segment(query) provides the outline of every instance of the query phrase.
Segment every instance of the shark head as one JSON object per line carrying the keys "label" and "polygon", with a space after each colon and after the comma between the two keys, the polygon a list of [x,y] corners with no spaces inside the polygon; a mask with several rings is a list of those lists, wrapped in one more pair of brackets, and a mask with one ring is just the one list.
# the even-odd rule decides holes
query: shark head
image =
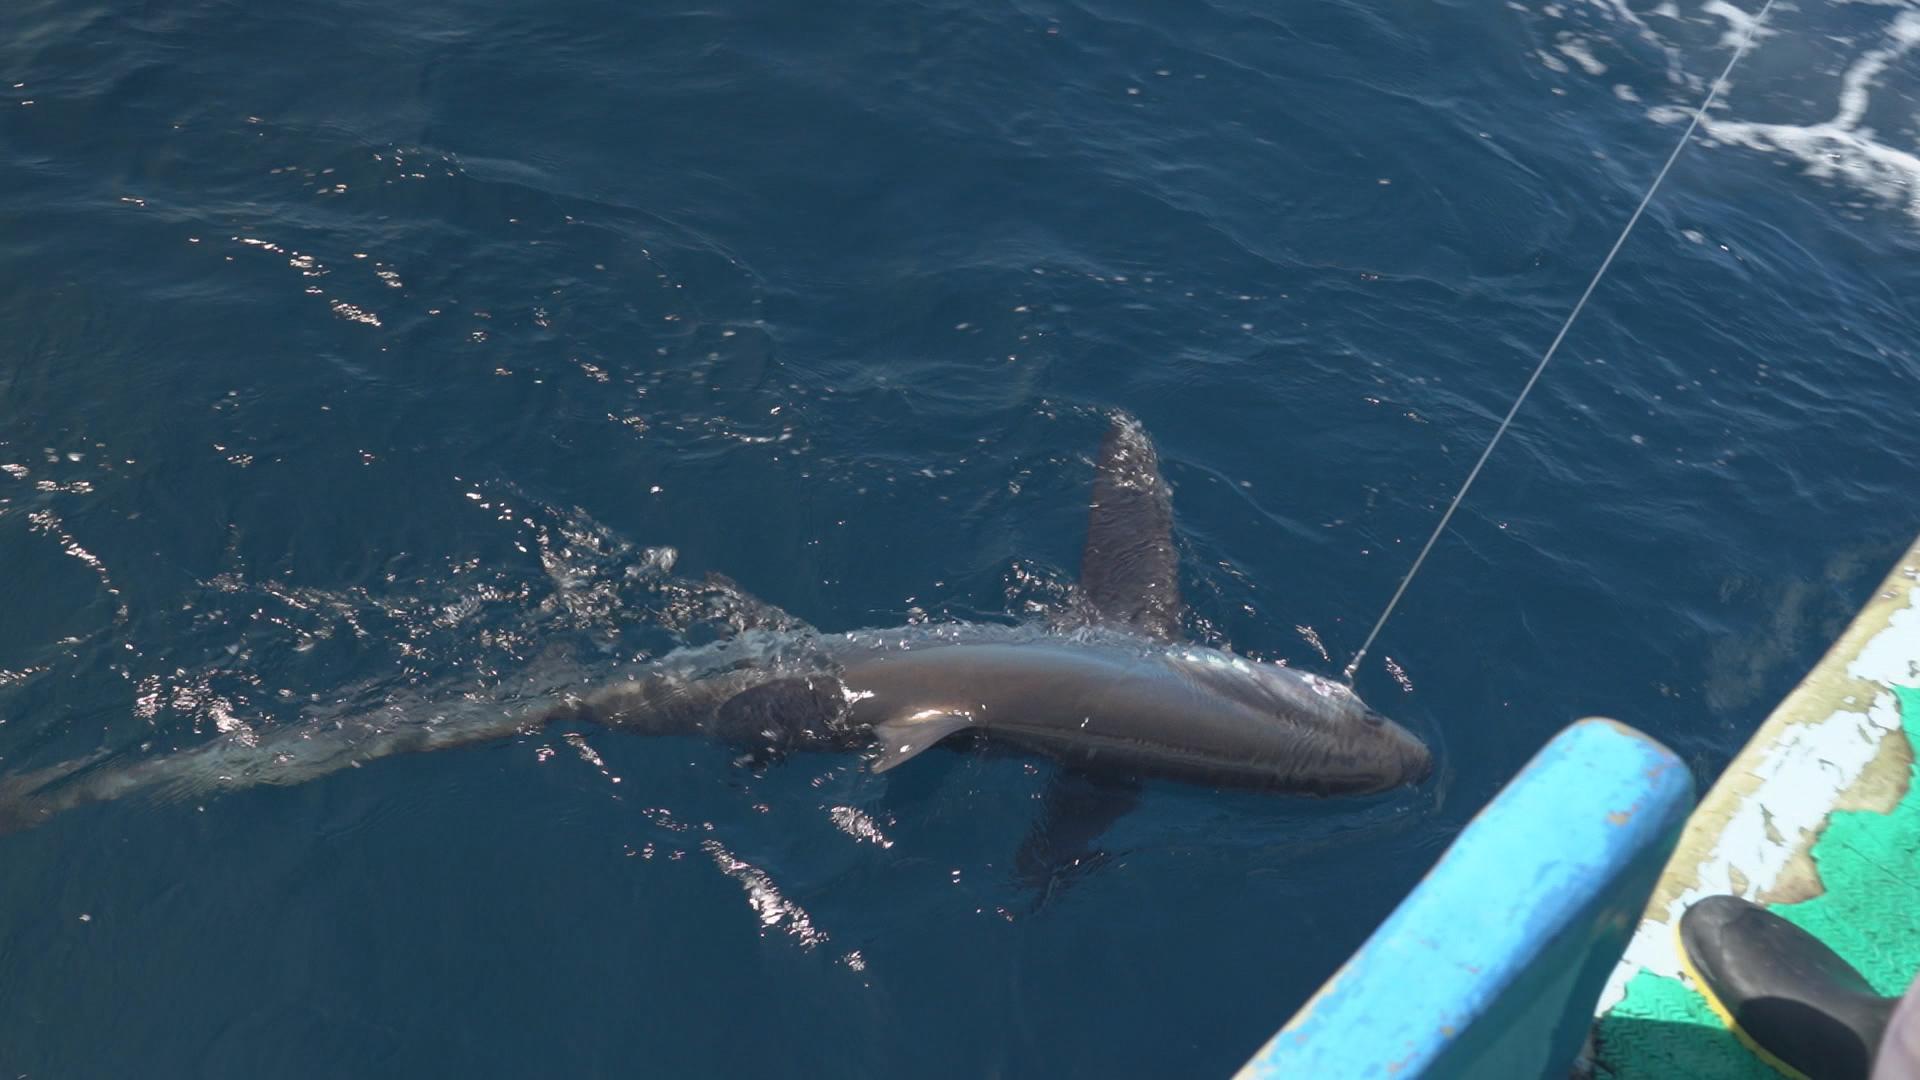
{"label": "shark head", "polygon": [[1248,660],[1210,649],[1190,648],[1180,653],[1186,668],[1215,697],[1227,697],[1238,710],[1254,714],[1254,722],[1242,728],[1248,765],[1258,770],[1270,787],[1324,794],[1364,794],[1422,782],[1432,773],[1432,753],[1418,737],[1366,704],[1349,686],[1335,680],[1276,664]]}
{"label": "shark head", "polygon": [[1302,716],[1320,735],[1341,746],[1343,753],[1335,754],[1332,768],[1322,765],[1321,775],[1351,791],[1374,791],[1424,781],[1432,772],[1432,755],[1427,746],[1409,731],[1369,706],[1348,685],[1316,674],[1295,672],[1285,668],[1263,666],[1264,670],[1297,679],[1306,692],[1309,706],[1289,714],[1296,724]]}

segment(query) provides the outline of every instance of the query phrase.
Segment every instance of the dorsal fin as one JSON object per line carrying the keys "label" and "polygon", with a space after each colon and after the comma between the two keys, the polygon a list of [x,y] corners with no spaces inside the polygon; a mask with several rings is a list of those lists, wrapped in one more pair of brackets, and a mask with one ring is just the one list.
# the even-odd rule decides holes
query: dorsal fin
{"label": "dorsal fin", "polygon": [[1160,474],[1155,450],[1138,421],[1123,413],[1115,413],[1101,449],[1090,505],[1088,532],[1081,565],[1080,590],[1096,619],[1128,626],[1157,640],[1170,641],[1178,637],[1182,606],[1177,581],[1177,556],[1172,540],[1171,492]]}

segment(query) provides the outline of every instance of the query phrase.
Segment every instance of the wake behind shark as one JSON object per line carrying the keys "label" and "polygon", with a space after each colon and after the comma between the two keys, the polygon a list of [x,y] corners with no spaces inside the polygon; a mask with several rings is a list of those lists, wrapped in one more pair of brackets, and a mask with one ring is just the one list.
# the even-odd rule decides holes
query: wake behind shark
{"label": "wake behind shark", "polygon": [[541,696],[517,708],[492,701],[462,702],[423,718],[362,717],[314,731],[303,726],[254,741],[230,740],[125,765],[88,759],[0,779],[0,831],[36,825],[67,809],[130,795],[177,799],[254,786],[295,784],[380,758],[532,734],[554,724],[590,724],[628,733],[713,737],[763,763],[800,752],[870,751],[872,771],[885,773],[963,731],[1060,762],[1037,835],[1070,833],[1075,818],[1083,841],[1128,808],[1140,781],[1159,778],[1210,786],[1320,795],[1376,792],[1425,779],[1432,761],[1425,745],[1334,680],[1183,641],[1171,501],[1153,446],[1136,420],[1119,414],[1102,441],[1079,584],[1068,616],[1047,624],[1012,626],[954,623],[825,635],[770,606],[760,604],[756,627],[711,645],[678,649],[592,692]]}

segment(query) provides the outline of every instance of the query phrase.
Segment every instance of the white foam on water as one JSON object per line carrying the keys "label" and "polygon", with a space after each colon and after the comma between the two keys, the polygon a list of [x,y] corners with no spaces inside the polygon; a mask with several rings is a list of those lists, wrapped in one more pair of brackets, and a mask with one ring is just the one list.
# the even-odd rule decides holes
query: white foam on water
{"label": "white foam on water", "polygon": [[[1885,26],[1883,46],[1864,52],[1843,74],[1834,117],[1826,122],[1804,125],[1755,122],[1707,116],[1701,127],[1712,140],[1757,150],[1785,152],[1804,163],[1807,176],[1842,182],[1865,190],[1891,204],[1903,205],[1910,215],[1920,222],[1920,154],[1885,142],[1864,121],[1876,81],[1920,43],[1920,12],[1909,10],[1899,14]],[[1648,111],[1652,118],[1664,122],[1683,120],[1691,113],[1666,107]]]}
{"label": "white foam on water", "polygon": [[[1900,62],[1920,44],[1920,14],[1905,0],[1839,0],[1851,6],[1901,8],[1872,35],[1872,46],[1857,56],[1842,74],[1831,120],[1808,124],[1774,123],[1736,119],[1731,92],[1723,92],[1716,109],[1701,120],[1701,141],[1787,155],[1803,164],[1803,174],[1859,189],[1920,221],[1920,152],[1899,143],[1903,133],[1880,132],[1865,123],[1874,93],[1888,74],[1910,70]],[[1726,22],[1719,46],[1733,49],[1755,23],[1755,15],[1726,0],[1705,0],[1697,13]],[[1678,72],[1679,49],[1637,17],[1628,19],[1638,35],[1660,47],[1669,60],[1669,76],[1682,86],[1705,85],[1696,77]],[[1595,77],[1607,73],[1585,38],[1564,33],[1558,49]],[[1659,124],[1678,125],[1689,122],[1696,107],[1688,102],[1649,106],[1647,116]],[[1589,0],[1609,21],[1622,21],[1619,0]],[[1762,42],[1784,31],[1763,23],[1755,29],[1755,52],[1763,48]],[[1656,18],[1687,19],[1676,6],[1664,4],[1646,14]],[[1622,82],[1611,89],[1623,101],[1639,100],[1633,89]]]}
{"label": "white foam on water", "polygon": [[[1730,85],[1700,125],[1700,141],[1785,156],[1800,164],[1804,175],[1853,188],[1920,221],[1920,146],[1913,145],[1920,114],[1908,131],[1877,130],[1866,123],[1876,90],[1883,89],[1889,77],[1912,73],[1912,64],[1904,62],[1920,43],[1920,14],[1909,0],[1837,0],[1835,8],[1890,10],[1890,18],[1858,35],[1867,47],[1843,69],[1830,120],[1799,124],[1742,120]],[[1697,103],[1688,99],[1694,90],[1704,91],[1706,80],[1686,70],[1687,66],[1717,67],[1751,30],[1755,38],[1743,71],[1765,50],[1767,40],[1798,32],[1769,22],[1756,24],[1758,4],[1741,5],[1737,0],[1707,0],[1685,11],[1670,0],[1636,14],[1624,0],[1587,0],[1579,30],[1560,31],[1553,52],[1536,51],[1536,60],[1556,72],[1569,72],[1568,59],[1593,78],[1614,74],[1613,94],[1622,101],[1639,102],[1642,94],[1617,78],[1623,69],[1607,54],[1623,42],[1589,35],[1599,21],[1624,29],[1663,52],[1676,97],[1673,103],[1648,105],[1646,115],[1657,123],[1680,126],[1690,121]],[[1685,44],[1669,38],[1676,25],[1697,24],[1703,21],[1724,23],[1724,31],[1711,55],[1702,55],[1701,42]],[[1822,25],[1814,19],[1804,32],[1818,34]],[[1683,47],[1692,64],[1682,65]]]}
{"label": "white foam on water", "polygon": [[1594,56],[1587,42],[1577,36],[1570,35],[1557,43],[1556,47],[1562,54],[1576,62],[1588,74],[1596,77],[1605,74],[1609,68]]}
{"label": "white foam on water", "polygon": [[1765,25],[1756,26],[1756,15],[1723,0],[1708,0],[1701,7],[1701,13],[1724,19],[1729,25],[1720,42],[1720,46],[1727,49],[1736,49],[1751,31],[1755,47],[1777,31]]}

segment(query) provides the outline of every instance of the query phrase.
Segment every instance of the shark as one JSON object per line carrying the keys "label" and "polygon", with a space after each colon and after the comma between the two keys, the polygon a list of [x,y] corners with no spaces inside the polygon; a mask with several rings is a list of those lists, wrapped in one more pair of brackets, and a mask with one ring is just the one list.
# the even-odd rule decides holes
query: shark
{"label": "shark", "polygon": [[247,787],[299,783],[382,758],[534,734],[556,725],[592,725],[621,733],[718,739],[762,767],[800,753],[864,753],[874,774],[901,768],[935,747],[966,743],[1048,758],[1057,764],[1021,863],[1031,867],[1082,858],[1090,841],[1133,805],[1147,780],[1311,796],[1370,794],[1422,782],[1432,772],[1433,756],[1421,739],[1367,705],[1347,684],[1325,676],[1192,641],[1185,635],[1171,494],[1152,442],[1136,418],[1115,412],[1098,453],[1078,582],[1064,615],[1016,625],[949,621],[827,634],[760,600],[738,634],[713,643],[676,649],[596,686],[535,695],[517,704],[466,700],[423,717],[365,717],[216,743],[130,762],[102,755],[0,778],[0,832],[36,826],[69,809],[140,793],[164,801]]}

